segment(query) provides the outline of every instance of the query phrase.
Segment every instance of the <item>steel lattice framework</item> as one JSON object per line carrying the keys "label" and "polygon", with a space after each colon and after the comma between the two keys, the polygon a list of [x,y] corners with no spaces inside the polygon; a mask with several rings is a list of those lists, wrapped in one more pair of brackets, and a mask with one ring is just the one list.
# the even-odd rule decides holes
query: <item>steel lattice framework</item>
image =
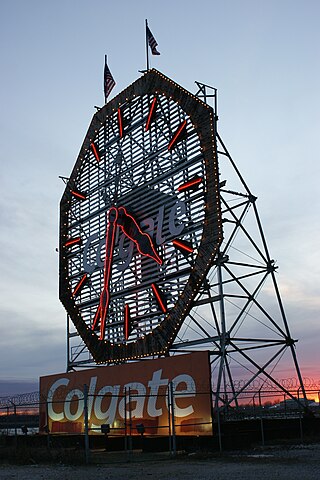
{"label": "steel lattice framework", "polygon": [[[237,406],[240,395],[251,389],[254,382],[259,381],[260,389],[269,388],[271,384],[291,397],[292,393],[280,382],[277,368],[288,357],[297,376],[298,389],[305,399],[305,391],[295,351],[295,341],[291,335],[278,287],[276,277],[276,264],[270,255],[257,208],[257,198],[252,194],[215,127],[217,151],[219,157],[220,185],[219,189],[224,239],[212,265],[202,282],[200,290],[192,302],[192,307],[170,348],[171,355],[205,349],[209,350],[211,355],[213,388],[215,395],[215,408]],[[68,320],[68,369],[84,367],[94,364],[91,355]],[[217,90],[196,81],[198,90],[196,95],[206,102],[213,101],[213,109],[217,121]],[[114,174],[116,175],[121,161],[116,146],[110,146],[112,153]],[[180,154],[189,160],[192,169],[192,155],[193,142]],[[110,195],[106,187],[104,197],[97,198],[103,208]],[[181,121],[181,113],[177,110],[174,114],[176,125]],[[197,228],[191,227],[190,235],[197,235]],[[201,202],[197,206],[199,218],[201,222]],[[176,162],[169,164],[169,169],[175,168]],[[180,268],[188,268],[187,261]],[[143,166],[138,175],[144,175]],[[195,169],[194,174],[204,174]],[[134,148],[128,141],[128,148]],[[161,108],[165,108],[166,99]],[[125,192],[119,194],[125,196]]]}
{"label": "steel lattice framework", "polygon": [[[217,131],[220,179],[220,196],[224,233],[224,240],[221,246],[214,265],[194,302],[194,307],[179,333],[179,337],[172,348],[178,352],[207,347],[211,353],[213,389],[215,393],[215,408],[225,408],[238,405],[238,398],[259,383],[259,389],[276,388],[293,398],[293,394],[279,379],[282,375],[277,372],[285,360],[291,362],[291,367],[297,376],[296,382],[297,390],[305,402],[306,398],[304,386],[295,351],[295,341],[291,335],[276,278],[277,267],[269,252],[257,207],[257,198],[251,192]],[[206,101],[213,101],[217,120],[217,90],[196,81],[199,88],[197,94]]]}

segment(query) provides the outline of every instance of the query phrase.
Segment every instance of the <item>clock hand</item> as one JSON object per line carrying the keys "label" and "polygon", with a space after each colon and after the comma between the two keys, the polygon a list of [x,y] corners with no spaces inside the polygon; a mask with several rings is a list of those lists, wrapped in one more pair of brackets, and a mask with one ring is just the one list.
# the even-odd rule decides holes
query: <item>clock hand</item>
{"label": "clock hand", "polygon": [[158,255],[152,241],[151,237],[147,233],[143,233],[133,216],[129,215],[124,207],[119,207],[118,210],[119,215],[118,224],[125,235],[136,244],[138,250],[142,255],[147,256],[151,258],[161,265],[163,263],[161,258]]}
{"label": "clock hand", "polygon": [[100,335],[99,339],[103,341],[105,334],[105,326],[106,318],[110,300],[109,284],[110,284],[112,262],[116,229],[118,216],[118,211],[116,207],[111,207],[107,215],[108,219],[107,229],[106,234],[106,248],[104,266],[104,283],[102,291],[100,296],[100,300],[97,313],[95,317],[92,329],[95,329],[96,324],[100,316]]}

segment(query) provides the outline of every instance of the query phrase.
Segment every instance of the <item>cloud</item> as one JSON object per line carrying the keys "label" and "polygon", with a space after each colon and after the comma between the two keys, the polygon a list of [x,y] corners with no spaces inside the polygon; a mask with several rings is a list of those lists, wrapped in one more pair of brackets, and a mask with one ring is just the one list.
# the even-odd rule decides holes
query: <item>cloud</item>
{"label": "cloud", "polygon": [[50,316],[50,312],[46,311],[43,315],[41,323],[38,318],[34,320],[32,309],[19,312],[14,309],[5,309],[1,308],[0,313],[1,324],[3,329],[5,329],[5,335],[0,336],[0,378],[9,377],[17,377],[17,372],[21,378],[34,378],[40,375],[44,375],[50,372],[63,371],[65,368],[65,325],[57,323],[55,316]]}
{"label": "cloud", "polygon": [[10,396],[18,394],[25,393],[37,392],[39,388],[38,381],[28,380],[16,380],[13,378],[8,378],[5,380],[0,380],[0,397],[6,396]]}

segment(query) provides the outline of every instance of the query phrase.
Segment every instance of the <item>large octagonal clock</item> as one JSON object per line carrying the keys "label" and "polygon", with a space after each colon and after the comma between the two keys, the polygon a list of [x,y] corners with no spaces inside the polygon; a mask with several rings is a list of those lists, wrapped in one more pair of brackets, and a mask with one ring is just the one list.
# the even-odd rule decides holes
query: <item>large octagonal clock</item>
{"label": "large octagonal clock", "polygon": [[212,108],[156,70],[150,70],[109,102],[94,115],[61,201],[60,213],[60,299],[96,362],[121,362],[138,358],[167,354],[187,315],[209,269],[213,265],[222,237],[214,113]]}

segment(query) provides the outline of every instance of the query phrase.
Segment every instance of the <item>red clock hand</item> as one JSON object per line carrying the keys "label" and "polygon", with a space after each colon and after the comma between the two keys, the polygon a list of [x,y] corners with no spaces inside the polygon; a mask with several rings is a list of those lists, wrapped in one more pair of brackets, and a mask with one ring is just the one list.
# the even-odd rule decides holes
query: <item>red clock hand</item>
{"label": "red clock hand", "polygon": [[135,243],[139,251],[142,255],[147,256],[151,258],[161,265],[162,264],[162,260],[158,255],[153,244],[151,237],[147,233],[143,233],[140,228],[133,216],[129,215],[124,207],[119,207],[118,210],[119,216],[118,223],[124,234]]}
{"label": "red clock hand", "polygon": [[125,207],[111,207],[107,215],[108,218],[106,236],[106,249],[104,267],[104,283],[100,298],[99,305],[93,322],[92,329],[95,330],[97,324],[100,319],[100,335],[99,339],[103,340],[105,336],[105,328],[106,320],[110,299],[110,294],[109,287],[111,275],[112,262],[115,238],[116,228],[119,225],[125,235],[136,244],[139,252],[143,255],[151,258],[161,265],[163,260],[158,255],[153,244],[151,237],[146,233],[142,232],[134,217],[128,214]]}
{"label": "red clock hand", "polygon": [[94,330],[97,322],[100,317],[100,335],[99,339],[103,341],[105,334],[105,328],[106,318],[108,310],[110,299],[110,295],[109,288],[111,273],[116,228],[117,227],[118,211],[116,207],[111,207],[107,215],[108,221],[106,235],[106,247],[104,267],[104,283],[102,291],[100,297],[100,301],[96,315],[93,324],[92,329]]}

